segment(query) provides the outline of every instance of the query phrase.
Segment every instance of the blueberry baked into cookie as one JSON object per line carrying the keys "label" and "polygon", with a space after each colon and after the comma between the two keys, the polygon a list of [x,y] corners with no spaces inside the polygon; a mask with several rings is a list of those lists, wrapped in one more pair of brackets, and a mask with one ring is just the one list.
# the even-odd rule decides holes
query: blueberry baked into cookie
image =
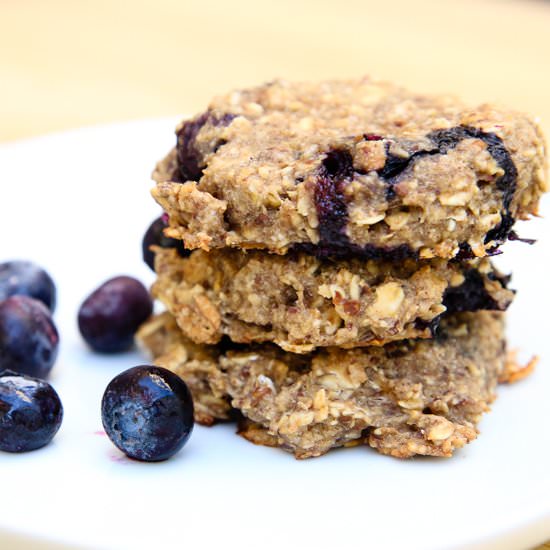
{"label": "blueberry baked into cookie", "polygon": [[150,235],[144,253],[158,275],[151,292],[168,310],[144,323],[137,337],[158,364],[184,377],[194,396],[196,421],[208,425],[218,421],[238,421],[238,433],[255,443],[280,447],[300,458],[316,457],[335,447],[365,444],[396,458],[417,455],[447,456],[477,437],[477,423],[494,398],[497,381],[508,378],[504,312],[515,297],[507,276],[500,273],[489,260],[508,239],[517,239],[513,223],[537,215],[539,200],[547,185],[545,146],[538,126],[525,115],[486,105],[471,109],[452,98],[417,95],[389,83],[367,79],[300,84],[278,81],[215,98],[203,113],[182,122],[176,130],[176,147],[155,167],[153,196],[165,212],[152,247]]}

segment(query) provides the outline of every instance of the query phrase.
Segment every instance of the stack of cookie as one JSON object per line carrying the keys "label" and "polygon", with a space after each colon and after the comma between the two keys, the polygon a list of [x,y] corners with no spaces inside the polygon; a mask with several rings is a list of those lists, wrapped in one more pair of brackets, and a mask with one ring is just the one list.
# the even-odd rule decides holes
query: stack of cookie
{"label": "stack of cookie", "polygon": [[404,458],[417,454],[445,456],[477,437],[476,424],[493,399],[497,381],[507,375],[503,314],[515,295],[489,259],[507,239],[515,238],[514,221],[535,214],[545,184],[544,145],[538,128],[527,117],[485,105],[471,111],[451,98],[418,96],[390,84],[364,79],[304,85],[278,81],[214,99],[206,112],[178,126],[176,147],[156,168],[153,195],[169,217],[165,235],[182,241],[187,249],[154,247],[157,278],[152,292],[168,309],[142,327],[138,336],[159,363],[184,377],[194,395],[197,420],[202,423],[238,418],[240,433],[254,442],[281,447],[301,458],[317,456],[334,447],[365,443],[387,454]]}

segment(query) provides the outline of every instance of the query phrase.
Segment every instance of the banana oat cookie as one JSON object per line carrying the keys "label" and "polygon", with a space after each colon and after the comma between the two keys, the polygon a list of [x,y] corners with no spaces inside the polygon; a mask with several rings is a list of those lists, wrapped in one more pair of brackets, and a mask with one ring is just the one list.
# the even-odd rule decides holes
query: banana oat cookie
{"label": "banana oat cookie", "polygon": [[368,258],[463,258],[490,254],[510,236],[514,222],[537,213],[539,198],[546,189],[545,148],[540,130],[527,116],[487,105],[471,109],[448,97],[431,97],[414,94],[393,85],[366,78],[353,81],[328,81],[315,84],[275,81],[255,88],[233,92],[213,100],[205,113],[183,122],[177,129],[177,146],[157,167],[153,175],[157,183],[152,194],[170,216],[169,236],[183,240],[188,248],[263,248],[283,255],[295,247],[319,256],[362,256]]}
{"label": "banana oat cookie", "polygon": [[[189,382],[196,403],[213,418],[227,419],[233,406],[250,422],[241,427],[241,433],[255,442],[279,446],[301,458],[319,456],[334,447],[365,443],[383,453],[398,457],[417,455],[447,456],[477,437],[476,424],[494,398],[498,376],[503,369],[506,351],[502,313],[479,312],[458,314],[444,319],[438,337],[433,340],[406,340],[387,345],[349,350],[325,348],[308,355],[298,355],[285,352],[273,345],[242,346],[232,349],[221,346],[196,346],[183,337],[170,315],[165,313],[144,325],[139,336],[141,343],[152,351],[156,363],[172,370]],[[204,350],[202,358],[197,361],[196,350]]]}
{"label": "banana oat cookie", "polygon": [[396,262],[352,259],[333,262],[298,253],[280,256],[258,251],[245,252],[234,249],[214,250],[208,253],[198,249],[183,259],[175,249],[157,249],[155,267],[158,277],[152,288],[153,295],[161,300],[173,316],[186,336],[198,343],[216,344],[224,335],[239,343],[274,342],[286,350],[296,353],[307,353],[319,346],[351,347],[382,344],[405,338],[431,338],[443,312],[487,310],[505,310],[515,294],[506,288],[507,278],[494,269],[488,259],[458,262],[435,259],[418,262],[410,259]]}

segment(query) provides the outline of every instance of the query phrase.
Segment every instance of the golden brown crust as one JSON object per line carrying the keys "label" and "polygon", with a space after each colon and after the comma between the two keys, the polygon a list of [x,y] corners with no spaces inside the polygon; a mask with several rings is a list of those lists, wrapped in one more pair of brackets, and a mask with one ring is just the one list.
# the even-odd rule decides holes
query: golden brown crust
{"label": "golden brown crust", "polygon": [[253,422],[245,417],[242,417],[238,422],[237,434],[243,437],[252,443],[263,446],[278,447],[277,438],[269,434],[266,428],[261,425],[261,424]]}

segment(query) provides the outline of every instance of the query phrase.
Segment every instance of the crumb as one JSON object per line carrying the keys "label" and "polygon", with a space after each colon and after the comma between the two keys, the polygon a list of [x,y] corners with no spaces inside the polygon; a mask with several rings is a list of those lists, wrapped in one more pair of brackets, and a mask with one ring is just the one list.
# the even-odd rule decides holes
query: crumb
{"label": "crumb", "polygon": [[525,364],[520,363],[517,358],[518,350],[511,350],[508,355],[504,368],[499,377],[499,383],[515,383],[523,379],[532,374],[540,358],[535,355]]}

